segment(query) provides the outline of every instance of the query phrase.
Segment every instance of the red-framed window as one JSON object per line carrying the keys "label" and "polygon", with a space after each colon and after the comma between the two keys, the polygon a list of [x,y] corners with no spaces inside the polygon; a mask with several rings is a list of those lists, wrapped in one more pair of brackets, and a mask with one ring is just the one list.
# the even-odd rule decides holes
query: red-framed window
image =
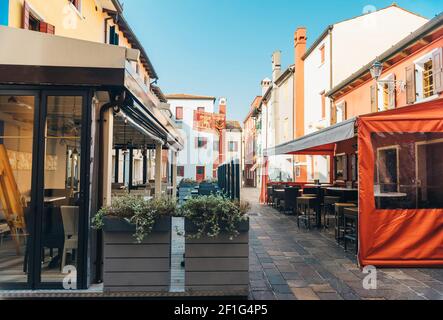
{"label": "red-framed window", "polygon": [[177,176],[180,177],[184,177],[185,175],[185,170],[184,166],[177,166]]}
{"label": "red-framed window", "polygon": [[183,120],[183,107],[182,107],[178,106],[180,107],[176,107],[176,120]]}

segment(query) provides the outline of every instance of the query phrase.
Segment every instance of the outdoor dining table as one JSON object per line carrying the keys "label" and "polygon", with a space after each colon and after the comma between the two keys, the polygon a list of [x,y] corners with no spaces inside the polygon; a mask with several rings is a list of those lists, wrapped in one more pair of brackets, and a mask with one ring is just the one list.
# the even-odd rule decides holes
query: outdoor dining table
{"label": "outdoor dining table", "polygon": [[380,192],[376,192],[374,195],[375,198],[377,202],[378,208],[381,208],[382,206],[382,202],[383,200],[398,199],[407,198],[408,195],[406,193],[392,192],[385,192],[387,193]]}
{"label": "outdoor dining table", "polygon": [[337,187],[329,187],[325,189],[328,189],[326,190],[335,191],[357,191],[358,193],[358,189],[354,188]]}

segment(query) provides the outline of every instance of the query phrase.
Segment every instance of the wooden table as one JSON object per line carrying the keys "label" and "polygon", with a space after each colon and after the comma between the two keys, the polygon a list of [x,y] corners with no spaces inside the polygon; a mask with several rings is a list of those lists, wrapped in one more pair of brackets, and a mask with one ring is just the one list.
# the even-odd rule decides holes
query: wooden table
{"label": "wooden table", "polygon": [[358,189],[352,188],[336,187],[329,187],[325,189],[328,189],[326,190],[335,191],[354,191],[358,192]]}
{"label": "wooden table", "polygon": [[382,200],[387,199],[397,199],[406,198],[408,195],[406,193],[390,192],[384,193],[378,192],[374,194],[374,196],[376,199],[378,209],[382,209]]}
{"label": "wooden table", "polygon": [[388,193],[376,193],[374,196],[377,198],[403,198],[407,197],[407,194],[405,193],[400,193],[390,192]]}

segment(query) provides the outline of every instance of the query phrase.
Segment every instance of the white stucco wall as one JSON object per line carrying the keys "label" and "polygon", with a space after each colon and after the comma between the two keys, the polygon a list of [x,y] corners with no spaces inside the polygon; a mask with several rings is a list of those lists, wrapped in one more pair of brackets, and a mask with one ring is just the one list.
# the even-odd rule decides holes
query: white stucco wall
{"label": "white stucco wall", "polygon": [[339,23],[334,26],[332,43],[333,47],[333,85],[337,85],[377,56],[384,52],[414,31],[426,23],[429,20],[391,5],[389,8]]}
{"label": "white stucco wall", "polygon": [[[236,131],[226,130],[225,133],[224,150],[226,158],[226,161],[236,160],[236,159],[240,160],[242,157],[242,132],[240,131]],[[229,142],[236,142],[238,146],[238,148],[236,152],[230,152],[229,149]]]}
{"label": "white stucco wall", "polygon": [[[213,178],[214,148],[214,140],[219,138],[215,138],[215,134],[206,132],[201,132],[194,130],[194,111],[201,107],[204,107],[206,112],[210,112],[213,113],[215,109],[215,102],[212,100],[200,100],[178,99],[169,99],[168,102],[171,106],[171,110],[174,116],[174,121],[176,114],[176,107],[183,107],[183,121],[178,121],[177,123],[182,133],[185,140],[185,145],[183,151],[179,152],[177,160],[177,166],[184,166],[184,178],[196,180],[196,166],[205,166],[205,171],[206,179]],[[207,144],[206,148],[195,148],[195,137],[207,137]],[[181,180],[182,176],[177,178]]]}
{"label": "white stucco wall", "polygon": [[[385,9],[335,24],[330,35],[328,35],[319,43],[305,60],[305,135],[314,132],[331,125],[331,103],[329,99],[325,98],[325,118],[322,117],[322,104],[321,93],[328,91],[379,55],[420,27],[425,24],[428,20],[397,7],[393,6]],[[312,173],[312,158],[308,158],[308,179],[313,176],[326,177],[329,166],[328,161],[315,156],[314,167],[316,172]],[[321,54],[320,49],[323,45],[325,49],[325,62],[321,64]]]}

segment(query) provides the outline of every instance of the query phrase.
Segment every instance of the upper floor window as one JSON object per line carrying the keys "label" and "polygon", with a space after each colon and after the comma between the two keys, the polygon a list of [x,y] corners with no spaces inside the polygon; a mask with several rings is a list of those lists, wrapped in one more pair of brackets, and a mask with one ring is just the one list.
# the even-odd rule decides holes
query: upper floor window
{"label": "upper floor window", "polygon": [[434,90],[433,75],[433,62],[434,61],[430,60],[424,64],[423,69],[423,98],[427,98],[433,95]]}
{"label": "upper floor window", "polygon": [[229,152],[238,152],[238,142],[234,141],[230,141],[229,144]]}
{"label": "upper floor window", "polygon": [[81,10],[81,0],[69,0],[69,1],[77,10],[78,11],[80,12]]}
{"label": "upper floor window", "polygon": [[44,19],[31,7],[26,0],[23,5],[22,20],[22,25],[23,29],[27,29],[44,33],[55,34],[55,26],[52,25],[44,21]]}
{"label": "upper floor window", "polygon": [[208,141],[209,140],[205,137],[196,137],[195,140],[196,148],[206,148]]}
{"label": "upper floor window", "polygon": [[119,35],[117,31],[116,26],[112,26],[110,27],[109,38],[109,44],[114,45],[119,45]]}
{"label": "upper floor window", "polygon": [[443,73],[442,48],[437,48],[414,62],[414,63],[406,68],[406,85],[407,103],[409,104],[435,96],[443,91]]}
{"label": "upper floor window", "polygon": [[395,74],[391,74],[381,80],[386,82],[380,82],[377,93],[378,95],[377,100],[378,104],[377,109],[373,111],[384,111],[396,108],[396,90],[394,81],[395,81]]}
{"label": "upper floor window", "polygon": [[338,103],[336,103],[333,107],[331,111],[331,125],[345,121],[347,118],[347,106],[346,101],[342,101]]}
{"label": "upper floor window", "polygon": [[176,107],[176,120],[183,120],[183,107]]}
{"label": "upper floor window", "polygon": [[177,176],[180,177],[184,177],[185,175],[185,170],[184,166],[177,166]]}
{"label": "upper floor window", "polygon": [[205,107],[198,107],[197,110],[199,112],[205,112]]}

